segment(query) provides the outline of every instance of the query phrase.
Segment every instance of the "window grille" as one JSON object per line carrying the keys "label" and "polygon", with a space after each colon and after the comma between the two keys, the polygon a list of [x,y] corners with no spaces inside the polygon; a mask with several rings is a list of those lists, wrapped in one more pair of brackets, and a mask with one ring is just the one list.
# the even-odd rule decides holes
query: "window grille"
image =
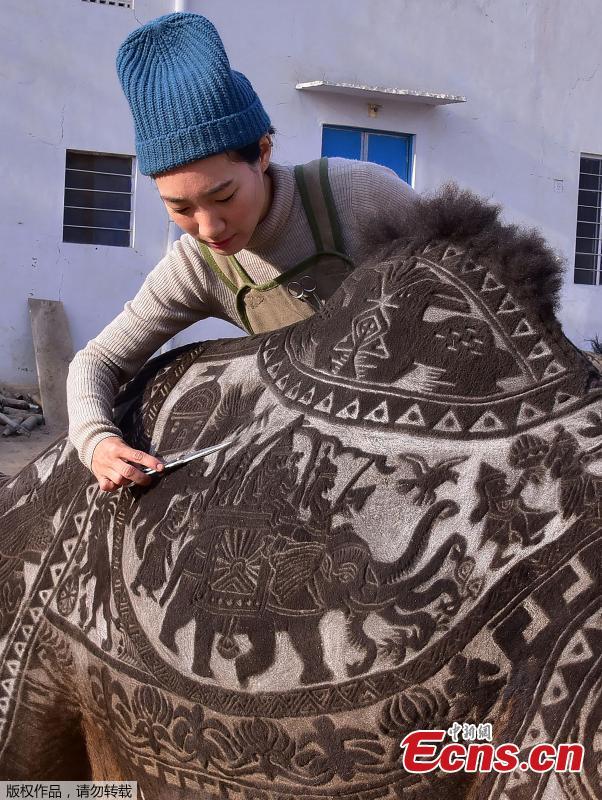
{"label": "window grille", "polygon": [[129,156],[105,155],[72,151],[67,151],[66,159],[63,230],[63,242],[129,247],[131,243],[132,221],[132,186],[133,157]]}
{"label": "window grille", "polygon": [[133,0],[83,0],[83,2],[87,2],[99,4],[103,5],[114,6],[124,8],[132,8]]}
{"label": "window grille", "polygon": [[401,133],[391,133],[382,131],[326,125],[322,129],[322,156],[332,157],[336,156],[358,160],[374,162],[390,168],[410,185],[412,181],[412,167],[413,135]]}
{"label": "window grille", "polygon": [[602,157],[587,155],[580,158],[580,168],[574,275],[574,282],[579,284],[602,285],[601,217],[602,197]]}

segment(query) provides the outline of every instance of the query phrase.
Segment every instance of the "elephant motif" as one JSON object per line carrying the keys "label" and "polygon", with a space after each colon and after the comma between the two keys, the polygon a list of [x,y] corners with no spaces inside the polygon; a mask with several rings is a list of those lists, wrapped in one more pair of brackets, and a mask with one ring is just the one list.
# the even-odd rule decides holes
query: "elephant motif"
{"label": "elephant motif", "polygon": [[[426,588],[426,584],[440,572],[447,558],[457,558],[465,553],[465,539],[456,533],[443,542],[421,570],[414,571],[429,542],[435,522],[458,514],[458,505],[445,499],[432,505],[423,515],[411,535],[407,549],[392,563],[374,560],[365,541],[355,534],[347,523],[324,540],[309,539],[301,526],[289,536],[270,534],[269,515],[249,512],[209,514],[199,523],[199,529],[182,548],[159,603],[167,606],[159,640],[177,654],[176,633],[194,620],[195,629],[192,671],[201,676],[212,677],[210,661],[214,639],[218,637],[217,650],[225,658],[235,658],[237,678],[244,687],[250,678],[268,669],[275,659],[276,632],[286,632],[303,663],[301,684],[317,683],[332,679],[332,671],[325,665],[319,626],[327,611],[343,611],[352,641],[366,651],[363,659],[346,667],[350,677],[368,671],[376,659],[377,645],[365,632],[362,625],[373,612],[391,625],[401,625],[419,620],[402,612],[415,614],[437,600],[441,611],[453,616],[463,602],[460,587],[453,578],[438,578]],[[242,654],[233,636],[244,632],[251,642],[251,650]]]}

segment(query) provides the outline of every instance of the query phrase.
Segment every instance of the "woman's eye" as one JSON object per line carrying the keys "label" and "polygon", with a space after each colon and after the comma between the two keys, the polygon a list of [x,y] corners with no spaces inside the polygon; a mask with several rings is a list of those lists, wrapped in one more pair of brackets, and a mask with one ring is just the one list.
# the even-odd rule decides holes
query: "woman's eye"
{"label": "woman's eye", "polygon": [[184,214],[188,213],[190,209],[188,208],[184,208],[180,209],[172,209],[173,213],[178,214]]}
{"label": "woman's eye", "polygon": [[216,201],[219,203],[225,203],[229,201],[233,198],[236,193],[237,192],[233,192],[231,195],[225,198]]}

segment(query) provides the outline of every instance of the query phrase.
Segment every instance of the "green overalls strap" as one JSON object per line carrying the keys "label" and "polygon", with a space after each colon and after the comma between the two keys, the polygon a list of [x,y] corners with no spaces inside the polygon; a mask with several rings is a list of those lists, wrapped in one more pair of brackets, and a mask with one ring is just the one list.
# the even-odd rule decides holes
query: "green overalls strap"
{"label": "green overalls strap", "polygon": [[[258,333],[280,328],[311,316],[323,301],[330,297],[353,268],[350,258],[345,254],[340,226],[328,178],[328,163],[326,157],[295,168],[295,178],[316,247],[315,253],[269,281],[259,284],[255,283],[235,256],[223,256],[215,253],[204,243],[199,242],[199,249],[208,266],[235,296],[237,313],[243,326],[248,333]],[[304,292],[300,287],[314,286],[316,291]],[[293,282],[298,276],[299,282]]]}
{"label": "green overalls strap", "polygon": [[295,165],[294,172],[296,181],[301,197],[303,205],[313,236],[317,252],[326,251],[341,253],[345,252],[341,230],[328,175],[328,159],[324,157],[304,165]]}

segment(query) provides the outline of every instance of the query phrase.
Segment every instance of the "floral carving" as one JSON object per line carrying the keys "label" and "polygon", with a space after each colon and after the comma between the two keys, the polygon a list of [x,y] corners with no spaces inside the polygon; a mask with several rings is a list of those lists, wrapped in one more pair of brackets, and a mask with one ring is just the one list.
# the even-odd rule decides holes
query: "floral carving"
{"label": "floral carving", "polygon": [[272,781],[279,772],[287,769],[295,752],[295,745],[281,726],[274,722],[256,718],[242,721],[237,728],[233,745],[234,750],[238,752],[238,756],[229,767],[237,771],[243,768],[245,772],[249,769],[262,772]]}

